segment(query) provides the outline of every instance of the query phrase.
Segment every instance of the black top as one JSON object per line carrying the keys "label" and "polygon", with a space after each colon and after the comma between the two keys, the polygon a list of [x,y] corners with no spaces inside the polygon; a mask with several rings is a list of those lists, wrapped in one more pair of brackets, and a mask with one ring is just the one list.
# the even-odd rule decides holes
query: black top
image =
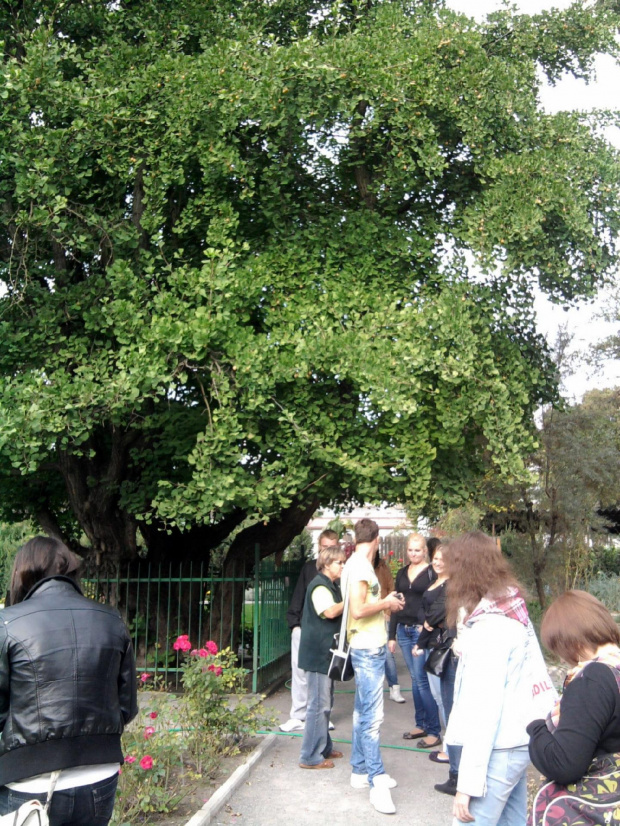
{"label": "black top", "polygon": [[298,660],[299,667],[305,671],[327,674],[331,660],[331,649],[334,643],[334,635],[340,631],[341,623],[341,616],[330,618],[320,617],[315,610],[312,598],[313,591],[320,586],[326,587],[331,593],[335,603],[342,602],[340,586],[333,582],[323,573],[319,572],[309,585],[307,591],[304,606]]}
{"label": "black top", "polygon": [[104,763],[123,763],[121,735],[125,726],[137,713],[135,664],[129,634],[117,610],[86,598],[72,580],[60,576],[40,580],[23,601],[0,612],[0,785],[54,770]]}
{"label": "black top", "polygon": [[430,565],[418,574],[411,583],[407,572],[409,566],[405,566],[398,571],[395,581],[395,590],[403,594],[405,601],[405,605],[403,609],[391,615],[389,629],[389,640],[395,640],[397,624],[412,625],[419,625],[423,623],[424,619],[422,608],[422,596],[429,586],[436,578],[435,573]]}
{"label": "black top", "polygon": [[549,732],[544,720],[535,720],[526,727],[530,738],[529,750],[532,762],[540,772],[549,779],[564,785],[576,782],[583,777],[594,757],[620,751],[620,692],[612,669],[605,664],[594,662],[586,666],[583,671],[568,683],[561,700],[561,710],[559,724],[554,734]]}
{"label": "black top", "polygon": [[295,587],[286,616],[289,627],[291,631],[296,627],[301,625],[304,603],[308,586],[317,574],[316,560],[311,560],[306,562],[302,569]]}
{"label": "black top", "polygon": [[442,631],[445,627],[446,611],[446,591],[447,581],[434,588],[430,588],[425,591],[422,597],[422,608],[425,622],[434,629],[430,632],[425,628],[421,631],[417,644],[418,648],[432,648],[438,644],[442,635]]}

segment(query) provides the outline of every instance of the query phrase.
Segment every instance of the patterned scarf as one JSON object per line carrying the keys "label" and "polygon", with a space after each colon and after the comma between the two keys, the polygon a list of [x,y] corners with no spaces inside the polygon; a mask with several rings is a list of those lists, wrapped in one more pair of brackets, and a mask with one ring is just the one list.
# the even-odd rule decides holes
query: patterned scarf
{"label": "patterned scarf", "polygon": [[527,627],[529,622],[529,617],[526,604],[518,589],[514,587],[509,587],[503,597],[493,600],[487,598],[483,598],[466,620],[466,624],[470,624],[473,621],[484,615],[492,614],[505,616],[508,618],[516,620]]}
{"label": "patterned scarf", "polygon": [[[599,662],[619,671],[620,673],[620,648],[612,644],[604,646],[604,649],[599,656],[587,661],[581,661],[567,673],[563,686],[564,692],[568,684],[584,670],[586,666],[593,662]],[[561,697],[560,697],[547,717],[546,722],[547,727],[550,732],[554,733],[559,723],[561,710]]]}

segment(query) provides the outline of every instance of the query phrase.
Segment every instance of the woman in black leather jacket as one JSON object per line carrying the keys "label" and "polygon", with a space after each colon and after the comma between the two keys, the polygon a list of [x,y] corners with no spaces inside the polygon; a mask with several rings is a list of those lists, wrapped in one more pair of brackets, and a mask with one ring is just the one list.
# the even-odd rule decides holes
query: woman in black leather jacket
{"label": "woman in black leather jacket", "polygon": [[137,713],[135,664],[129,634],[117,610],[83,597],[77,581],[80,560],[60,540],[39,536],[26,543],[16,555],[11,584],[11,606],[0,612],[0,816],[15,810],[24,802],[36,798],[45,801],[52,771],[62,770],[50,805],[50,826],[107,826],[112,814],[119,769],[123,761],[121,737],[124,727]]}

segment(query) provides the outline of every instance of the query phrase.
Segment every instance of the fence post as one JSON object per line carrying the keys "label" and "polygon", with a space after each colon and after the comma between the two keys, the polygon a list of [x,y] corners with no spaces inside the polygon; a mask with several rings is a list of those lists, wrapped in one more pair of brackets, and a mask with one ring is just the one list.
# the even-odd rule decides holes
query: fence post
{"label": "fence post", "polygon": [[260,601],[259,584],[260,550],[258,542],[255,546],[254,565],[254,595],[253,618],[253,666],[252,689],[253,693],[257,693],[258,681],[258,663],[259,641],[259,619]]}

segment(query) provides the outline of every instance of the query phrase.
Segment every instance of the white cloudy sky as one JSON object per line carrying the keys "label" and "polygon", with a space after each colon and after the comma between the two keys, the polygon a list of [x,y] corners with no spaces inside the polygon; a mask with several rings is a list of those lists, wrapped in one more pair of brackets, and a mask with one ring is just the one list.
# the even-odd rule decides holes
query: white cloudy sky
{"label": "white cloudy sky", "polygon": [[[620,67],[611,57],[600,57],[597,62],[597,82],[587,85],[583,82],[567,78],[552,87],[545,88],[541,96],[543,104],[550,112],[565,109],[620,108]],[[610,303],[610,292],[603,292],[598,300],[590,304],[568,310],[552,305],[541,296],[537,302],[540,329],[553,343],[560,325],[567,325],[574,338],[576,349],[586,350],[590,344],[616,331],[618,325],[604,323],[600,317],[601,309]],[[607,361],[601,372],[597,372],[583,363],[572,377],[567,378],[565,389],[569,397],[579,399],[587,389],[620,385],[620,362]],[[483,19],[486,14],[502,8],[504,4],[498,0],[447,0],[450,7],[478,19]],[[514,4],[522,13],[533,14],[552,7],[565,8],[572,4],[566,0],[518,0]],[[620,148],[620,128],[608,132],[608,138]]]}

